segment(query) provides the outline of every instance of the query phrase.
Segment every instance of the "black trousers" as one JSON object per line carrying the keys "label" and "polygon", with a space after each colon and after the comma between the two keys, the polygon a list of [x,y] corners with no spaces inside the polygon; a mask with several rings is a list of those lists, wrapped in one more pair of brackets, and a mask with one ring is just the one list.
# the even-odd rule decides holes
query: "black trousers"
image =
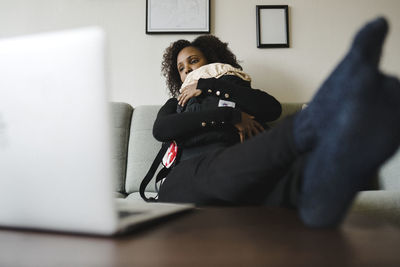
{"label": "black trousers", "polygon": [[243,143],[220,149],[182,161],[173,168],[162,185],[159,192],[159,202],[192,203],[199,205],[275,205],[291,207],[295,207],[296,205],[301,184],[301,176],[306,156],[297,154],[293,140],[293,117],[289,117],[277,126],[248,140]]}

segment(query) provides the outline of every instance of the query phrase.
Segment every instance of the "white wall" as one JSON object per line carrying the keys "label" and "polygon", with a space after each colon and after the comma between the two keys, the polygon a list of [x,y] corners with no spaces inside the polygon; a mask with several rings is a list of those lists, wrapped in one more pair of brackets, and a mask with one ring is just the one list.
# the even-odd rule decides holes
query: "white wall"
{"label": "white wall", "polygon": [[[212,33],[229,43],[233,51],[242,62],[244,69],[253,77],[253,87],[266,90],[282,101],[308,101],[319,85],[346,51],[356,30],[367,20],[381,14],[389,18],[392,29],[385,47],[382,68],[386,71],[400,76],[400,1],[395,0],[249,0],[211,0],[212,13],[211,17]],[[134,106],[142,104],[162,104],[167,98],[165,82],[160,73],[160,63],[164,49],[172,42],[180,38],[192,40],[196,35],[145,35],[145,0],[0,0],[0,38],[22,34],[92,25],[101,25],[106,31],[109,38],[109,63],[112,100],[128,102]],[[256,42],[255,6],[262,4],[288,4],[290,8],[291,49],[257,49]]]}

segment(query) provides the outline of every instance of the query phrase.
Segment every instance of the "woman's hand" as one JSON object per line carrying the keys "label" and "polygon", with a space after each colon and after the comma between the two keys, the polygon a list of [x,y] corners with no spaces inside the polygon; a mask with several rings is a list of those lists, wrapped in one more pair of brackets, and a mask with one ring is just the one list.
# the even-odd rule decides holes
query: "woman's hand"
{"label": "woman's hand", "polygon": [[246,138],[250,138],[264,131],[264,129],[261,124],[254,120],[256,118],[244,112],[241,112],[241,118],[242,118],[241,122],[234,125],[238,130],[238,132],[240,137],[240,141],[243,143]]}
{"label": "woman's hand", "polygon": [[181,92],[181,93],[178,97],[178,103],[180,106],[184,106],[192,97],[196,97],[200,95],[203,92],[199,89],[197,89],[197,85],[198,83],[197,81],[194,83],[190,84],[182,89]]}

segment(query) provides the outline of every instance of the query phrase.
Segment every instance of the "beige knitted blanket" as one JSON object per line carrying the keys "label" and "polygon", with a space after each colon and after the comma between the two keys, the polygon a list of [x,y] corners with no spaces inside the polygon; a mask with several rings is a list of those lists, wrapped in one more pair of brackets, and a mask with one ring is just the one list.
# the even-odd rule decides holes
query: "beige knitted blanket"
{"label": "beige knitted blanket", "polygon": [[246,73],[239,69],[232,66],[228,64],[218,63],[212,63],[203,66],[189,73],[181,87],[180,91],[181,93],[182,89],[191,84],[198,81],[201,78],[219,78],[224,75],[233,75],[238,77],[246,81],[251,81],[251,77]]}

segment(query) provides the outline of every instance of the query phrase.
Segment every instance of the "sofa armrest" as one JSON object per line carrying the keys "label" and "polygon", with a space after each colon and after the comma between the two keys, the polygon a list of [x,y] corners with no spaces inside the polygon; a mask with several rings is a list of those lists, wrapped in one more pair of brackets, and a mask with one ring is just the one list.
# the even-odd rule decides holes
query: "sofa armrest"
{"label": "sofa armrest", "polygon": [[121,196],[125,194],[125,182],[127,161],[128,147],[128,143],[130,135],[130,130],[131,120],[133,109],[128,103],[111,102],[111,116],[112,128],[113,148],[113,152],[112,158],[115,169],[114,176],[115,190],[122,195]]}

